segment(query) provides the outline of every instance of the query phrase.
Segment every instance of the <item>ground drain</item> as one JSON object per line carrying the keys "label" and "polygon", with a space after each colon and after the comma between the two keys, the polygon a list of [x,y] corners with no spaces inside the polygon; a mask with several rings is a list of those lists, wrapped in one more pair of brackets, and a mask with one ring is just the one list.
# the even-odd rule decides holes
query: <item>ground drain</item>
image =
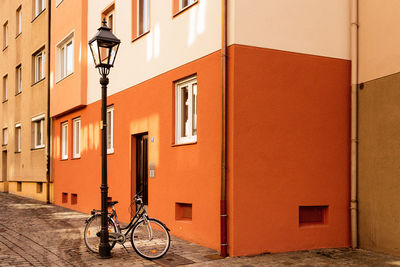
{"label": "ground drain", "polygon": [[182,265],[193,264],[194,262],[188,259],[173,253],[168,253],[168,254],[161,258],[162,259],[155,260],[153,261],[165,267],[173,267]]}

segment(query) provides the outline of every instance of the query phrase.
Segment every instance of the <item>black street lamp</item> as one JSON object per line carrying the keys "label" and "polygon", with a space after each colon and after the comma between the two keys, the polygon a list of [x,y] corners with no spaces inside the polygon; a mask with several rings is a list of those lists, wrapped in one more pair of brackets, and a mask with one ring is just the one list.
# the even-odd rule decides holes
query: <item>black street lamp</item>
{"label": "black street lamp", "polygon": [[95,67],[98,68],[101,76],[100,81],[102,89],[102,106],[101,115],[102,119],[101,123],[102,135],[102,146],[101,150],[102,166],[102,183],[100,188],[101,190],[101,227],[100,238],[99,253],[102,258],[111,258],[111,248],[109,243],[108,224],[107,195],[108,195],[107,174],[107,122],[106,118],[107,100],[107,86],[109,82],[108,75],[111,67],[113,67],[117,52],[121,41],[115,36],[107,26],[105,19],[104,19],[101,26],[98,30],[97,34],[88,42],[93,56]]}

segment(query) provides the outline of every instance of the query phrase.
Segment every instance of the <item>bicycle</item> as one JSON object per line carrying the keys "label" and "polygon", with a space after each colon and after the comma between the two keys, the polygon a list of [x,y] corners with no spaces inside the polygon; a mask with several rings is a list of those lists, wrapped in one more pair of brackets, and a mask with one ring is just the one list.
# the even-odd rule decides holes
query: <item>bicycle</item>
{"label": "bicycle", "polygon": [[[138,192],[133,199],[137,208],[134,216],[126,227],[121,227],[120,223],[119,223],[116,211],[114,206],[119,202],[117,201],[111,201],[106,204],[113,209],[108,215],[108,221],[109,241],[112,249],[118,242],[127,250],[124,244],[128,239],[128,235],[130,234],[130,239],[133,249],[143,258],[152,260],[160,258],[166,254],[170,246],[170,237],[169,233],[170,229],[163,223],[155,218],[150,218],[145,210],[143,201]],[[84,232],[84,240],[87,247],[92,253],[99,253],[100,234],[101,226],[101,210],[92,210],[91,215],[86,221],[86,224]]]}

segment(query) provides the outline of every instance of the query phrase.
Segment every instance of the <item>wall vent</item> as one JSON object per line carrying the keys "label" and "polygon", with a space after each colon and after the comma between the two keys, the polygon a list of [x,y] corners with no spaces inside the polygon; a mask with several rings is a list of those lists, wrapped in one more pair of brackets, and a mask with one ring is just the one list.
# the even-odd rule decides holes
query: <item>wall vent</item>
{"label": "wall vent", "polygon": [[323,224],[327,224],[327,222],[328,206],[299,206],[299,226],[318,225]]}
{"label": "wall vent", "polygon": [[192,221],[192,204],[190,203],[176,203],[175,206],[175,216],[176,220],[179,220]]}
{"label": "wall vent", "polygon": [[78,195],[73,193],[71,195],[71,205],[76,205],[78,201]]}
{"label": "wall vent", "polygon": [[63,192],[62,195],[62,203],[67,203],[68,201],[68,193]]}

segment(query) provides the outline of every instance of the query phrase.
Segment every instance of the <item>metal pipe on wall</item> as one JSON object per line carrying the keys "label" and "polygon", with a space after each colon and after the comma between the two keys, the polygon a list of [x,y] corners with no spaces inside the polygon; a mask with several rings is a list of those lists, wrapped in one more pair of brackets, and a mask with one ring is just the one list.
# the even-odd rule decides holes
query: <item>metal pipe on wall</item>
{"label": "metal pipe on wall", "polygon": [[221,257],[227,257],[227,248],[228,244],[227,239],[227,206],[226,191],[227,187],[226,182],[226,174],[227,170],[226,163],[226,130],[227,118],[226,114],[227,108],[226,109],[227,77],[227,0],[222,0],[222,10],[221,51],[222,75],[221,79],[222,85],[222,110],[221,151],[221,193],[220,208],[221,248]]}
{"label": "metal pipe on wall", "polygon": [[358,248],[358,198],[357,194],[358,176],[358,97],[359,69],[358,67],[359,63],[358,56],[359,40],[358,36],[359,20],[359,0],[352,0],[351,5],[351,201],[350,205],[351,215],[351,244],[352,248]]}
{"label": "metal pipe on wall", "polygon": [[47,187],[46,200],[47,204],[51,204],[51,197],[50,193],[51,185],[50,187],[51,177],[50,169],[51,167],[51,129],[52,123],[51,125],[50,108],[50,70],[50,57],[51,35],[51,1],[48,1],[48,35],[48,39],[47,68],[48,72],[47,77],[47,87],[48,85],[47,92],[47,156],[46,154],[47,161],[46,168],[47,166],[46,175]]}

